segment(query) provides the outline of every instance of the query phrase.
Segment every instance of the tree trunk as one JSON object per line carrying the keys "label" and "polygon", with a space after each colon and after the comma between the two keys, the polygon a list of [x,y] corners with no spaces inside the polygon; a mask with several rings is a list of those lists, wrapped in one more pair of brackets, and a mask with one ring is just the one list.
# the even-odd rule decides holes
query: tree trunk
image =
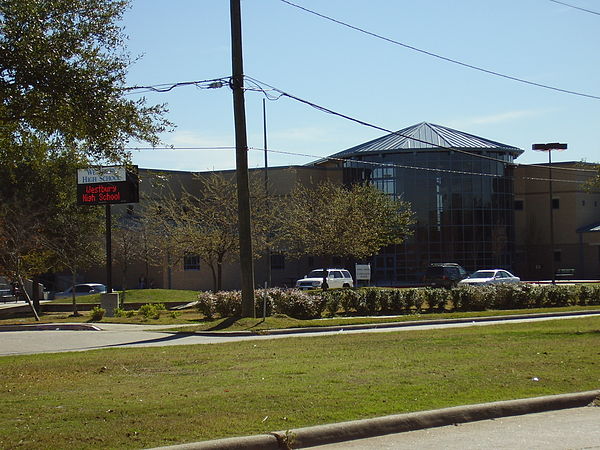
{"label": "tree trunk", "polygon": [[222,268],[223,258],[221,257],[220,256],[217,262],[217,287],[219,291],[222,289]]}
{"label": "tree trunk", "polygon": [[213,292],[216,293],[217,291],[217,277],[216,270],[214,266],[214,263],[210,263],[209,266],[211,270],[212,276]]}

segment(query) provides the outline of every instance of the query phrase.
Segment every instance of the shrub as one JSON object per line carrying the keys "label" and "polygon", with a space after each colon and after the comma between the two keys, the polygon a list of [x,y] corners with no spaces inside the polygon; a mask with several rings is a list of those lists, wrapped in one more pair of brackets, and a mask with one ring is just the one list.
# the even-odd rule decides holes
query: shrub
{"label": "shrub", "polygon": [[216,312],[223,318],[240,316],[242,300],[241,291],[220,291],[214,294],[215,306]]}
{"label": "shrub", "polygon": [[361,295],[360,290],[345,289],[340,292],[340,303],[342,308],[344,312],[349,313],[356,312],[359,307],[360,297]]}
{"label": "shrub", "polygon": [[423,295],[424,299],[428,306],[430,312],[444,312],[449,301],[451,299],[449,290],[445,289],[425,288],[423,291]]}
{"label": "shrub", "polygon": [[332,317],[336,315],[340,311],[341,307],[341,298],[344,291],[347,291],[347,289],[342,290],[336,289],[334,290],[329,290],[322,293],[322,297],[324,298],[325,302],[325,310],[328,316]]}
{"label": "shrub", "polygon": [[147,319],[155,319],[155,320],[160,318],[161,311],[165,310],[164,304],[158,303],[153,303],[147,304],[141,306],[138,312]]}
{"label": "shrub", "polygon": [[102,308],[98,306],[94,306],[91,310],[91,321],[98,322],[96,321],[101,321],[106,311]]}
{"label": "shrub", "polygon": [[198,294],[196,307],[199,311],[205,318],[209,320],[213,319],[216,313],[215,300],[215,295],[211,292],[201,292]]}
{"label": "shrub", "polygon": [[486,292],[487,287],[460,286],[455,288],[451,289],[451,296],[454,309],[462,311],[481,311],[487,309],[492,302],[494,291]]}
{"label": "shrub", "polygon": [[124,317],[126,316],[126,312],[124,309],[120,308],[116,308],[114,312],[114,316],[117,317]]}
{"label": "shrub", "polygon": [[308,293],[295,289],[283,291],[277,296],[273,297],[274,308],[274,312],[278,314],[283,314],[298,319],[311,319],[321,317],[327,302],[327,297],[318,292]]}
{"label": "shrub", "polygon": [[383,290],[376,288],[366,288],[361,291],[358,297],[358,301],[356,305],[356,312],[360,314],[368,315],[372,315],[377,313],[381,311],[381,298],[385,295]]}
{"label": "shrub", "polygon": [[404,296],[406,303],[405,307],[407,313],[418,313],[422,312],[423,306],[425,300],[422,289],[409,288],[405,290],[405,294]]}

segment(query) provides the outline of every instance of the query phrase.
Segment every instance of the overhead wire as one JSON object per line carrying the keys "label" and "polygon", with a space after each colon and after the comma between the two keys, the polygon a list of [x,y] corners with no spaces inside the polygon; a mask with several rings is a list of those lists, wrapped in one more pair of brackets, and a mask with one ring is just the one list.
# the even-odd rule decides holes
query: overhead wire
{"label": "overhead wire", "polygon": [[571,8],[590,13],[596,15],[600,15],[600,12],[595,11],[576,6],[571,4],[556,0],[548,0],[554,3],[560,4]]}
{"label": "overhead wire", "polygon": [[600,100],[600,96],[557,87],[528,80],[470,64],[407,44],[364,29],[350,24],[310,9],[287,0],[279,0],[283,3],[337,24],[390,43],[448,62],[491,75],[507,79],[521,83],[559,92],[593,99]]}
{"label": "overhead wire", "polygon": [[[410,140],[446,150],[496,162],[507,164],[521,165],[518,163],[511,163],[501,159],[464,150],[453,147],[435,144],[426,140],[404,134],[399,131],[395,131],[343,114],[288,93],[261,81],[246,75],[245,78],[252,81],[254,85],[260,88],[263,85],[268,87],[270,92],[276,92],[279,94],[277,98],[286,97],[304,104],[323,112],[340,117],[353,122],[391,134],[406,138]],[[562,170],[587,171],[595,171],[588,169],[562,168]],[[526,165],[529,167],[549,167],[544,165]],[[262,89],[252,89],[258,91]]]}

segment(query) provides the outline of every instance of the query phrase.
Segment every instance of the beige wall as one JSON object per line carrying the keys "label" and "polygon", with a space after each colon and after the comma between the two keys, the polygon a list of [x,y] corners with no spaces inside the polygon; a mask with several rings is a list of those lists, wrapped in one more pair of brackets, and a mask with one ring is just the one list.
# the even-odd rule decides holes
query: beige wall
{"label": "beige wall", "polygon": [[[178,194],[183,189],[193,192],[201,186],[196,177],[207,176],[213,172],[196,173],[175,171],[161,171],[140,169],[140,204],[131,205],[135,212],[143,209],[145,201],[149,199],[157,200],[171,192]],[[169,270],[165,260],[158,264],[148,266],[148,280],[153,282],[155,288],[167,288],[171,277],[171,287],[178,289],[211,290],[213,286],[213,278],[211,268],[203,262],[200,263],[200,270],[184,270],[182,255],[173,255],[174,266]],[[304,185],[315,185],[326,180],[338,183],[342,183],[342,171],[334,167],[291,166],[269,168],[268,175],[271,195],[282,196],[288,195],[297,183]],[[310,267],[308,258],[293,260],[285,258],[284,268],[271,270],[271,286],[292,286],[298,278],[303,276],[314,267]],[[224,289],[239,289],[241,284],[239,264],[233,262],[224,265],[223,270],[222,285]],[[127,285],[130,289],[137,287],[139,276],[146,273],[146,265],[142,262],[137,261],[132,263],[128,270]],[[268,278],[267,257],[255,261],[255,275],[256,285],[262,287]],[[89,272],[89,279],[105,281],[105,268],[99,267]],[[122,287],[121,267],[116,263],[113,272],[113,286]],[[249,176],[264,179],[264,171],[260,169],[252,169]],[[120,205],[113,208],[115,216],[126,213],[127,205]],[[221,171],[220,174],[235,176],[235,171]],[[316,260],[313,264],[322,264],[322,261]]]}
{"label": "beige wall", "polygon": [[[578,229],[600,221],[600,192],[587,192],[582,184],[594,175],[593,166],[576,163],[554,163],[552,167],[552,197],[559,200],[559,209],[553,209],[554,237],[554,251],[560,251],[560,261],[554,261],[555,268],[575,268],[577,278],[600,278],[598,251],[597,247],[600,237],[599,233],[577,233]],[[515,171],[515,202],[523,201],[523,210],[515,210],[516,257],[515,270],[524,279],[552,279],[552,262],[553,254],[550,243],[550,204],[549,183],[550,175],[547,167],[527,166],[518,166]]]}

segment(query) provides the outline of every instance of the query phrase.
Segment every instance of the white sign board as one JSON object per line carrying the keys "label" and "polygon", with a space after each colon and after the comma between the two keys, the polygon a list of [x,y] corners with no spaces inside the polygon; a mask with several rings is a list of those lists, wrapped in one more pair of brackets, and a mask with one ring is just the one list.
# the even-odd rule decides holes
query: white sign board
{"label": "white sign board", "polygon": [[356,277],[357,281],[359,280],[370,281],[371,275],[371,265],[369,264],[356,264],[355,267]]}
{"label": "white sign board", "polygon": [[109,167],[78,169],[77,173],[78,179],[78,184],[108,183],[123,182],[127,180],[125,167],[121,166],[111,166]]}

